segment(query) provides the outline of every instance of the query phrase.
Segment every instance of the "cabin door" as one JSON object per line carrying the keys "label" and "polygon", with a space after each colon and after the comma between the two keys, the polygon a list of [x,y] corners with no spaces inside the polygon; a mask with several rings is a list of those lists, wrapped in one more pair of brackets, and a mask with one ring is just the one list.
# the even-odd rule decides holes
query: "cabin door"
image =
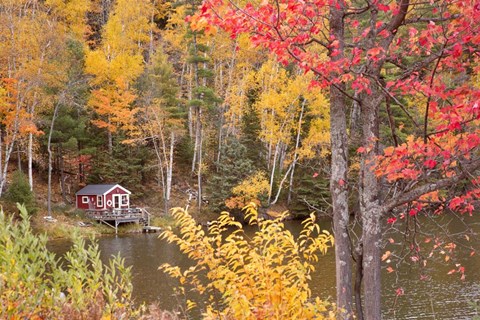
{"label": "cabin door", "polygon": [[117,209],[121,208],[121,195],[113,195],[113,207]]}

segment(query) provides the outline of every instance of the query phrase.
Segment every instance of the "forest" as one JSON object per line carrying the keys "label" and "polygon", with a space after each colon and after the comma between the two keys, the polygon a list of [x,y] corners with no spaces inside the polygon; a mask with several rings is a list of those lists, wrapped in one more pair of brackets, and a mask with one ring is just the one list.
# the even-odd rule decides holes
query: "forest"
{"label": "forest", "polygon": [[72,203],[76,190],[88,183],[119,183],[132,190],[137,198],[153,188],[168,210],[172,192],[194,191],[196,199],[208,200],[208,207],[217,211],[240,208],[254,199],[261,199],[267,205],[281,201],[298,211],[328,211],[328,189],[329,117],[326,93],[306,92],[313,78],[293,66],[283,67],[263,48],[255,48],[246,36],[233,40],[225,33],[213,36],[191,31],[184,19],[196,10],[198,3],[143,1],[139,7],[128,1],[39,1],[7,2],[2,7],[2,75],[0,196],[5,190],[14,166],[27,174],[31,188],[35,193],[34,176],[36,171],[45,182],[50,171],[64,202]]}
{"label": "forest", "polygon": [[[464,278],[465,269],[448,254],[457,241],[452,235],[433,235],[421,233],[421,218],[441,215],[474,216],[480,195],[480,3],[476,0],[417,1],[413,0],[380,1],[208,0],[165,1],[157,0],[0,0],[0,198],[7,201],[21,171],[39,202],[34,209],[50,217],[53,202],[74,205],[76,191],[87,184],[119,183],[133,192],[134,200],[151,204],[153,199],[159,215],[169,215],[171,208],[188,206],[197,217],[224,217],[222,210],[241,217],[245,208],[257,207],[260,215],[274,219],[287,209],[293,217],[329,216],[333,221],[333,236],[335,240],[337,319],[381,319],[381,269],[395,270],[394,263],[384,266],[384,261],[423,263],[434,254],[454,266],[451,273]],[[403,234],[405,252],[397,256],[384,249],[386,229]],[[474,244],[462,245],[474,255]]]}

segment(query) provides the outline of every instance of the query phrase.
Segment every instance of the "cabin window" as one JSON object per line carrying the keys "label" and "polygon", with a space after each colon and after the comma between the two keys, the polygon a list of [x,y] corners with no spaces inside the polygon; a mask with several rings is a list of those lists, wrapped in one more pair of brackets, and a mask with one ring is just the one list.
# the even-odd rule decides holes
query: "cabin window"
{"label": "cabin window", "polygon": [[103,196],[99,195],[97,195],[97,207],[103,207]]}
{"label": "cabin window", "polygon": [[122,195],[122,205],[128,205],[128,196],[126,195]]}
{"label": "cabin window", "polygon": [[85,204],[89,203],[89,197],[87,196],[82,196],[82,203]]}

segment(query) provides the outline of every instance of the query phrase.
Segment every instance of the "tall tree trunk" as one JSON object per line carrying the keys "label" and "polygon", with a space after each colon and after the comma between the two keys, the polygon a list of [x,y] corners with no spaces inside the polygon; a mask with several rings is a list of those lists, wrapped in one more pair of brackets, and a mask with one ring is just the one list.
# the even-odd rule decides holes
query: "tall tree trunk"
{"label": "tall tree trunk", "polygon": [[[113,136],[111,131],[109,130],[107,130],[108,147],[108,152],[111,157],[113,154]],[[110,118],[109,120],[109,125],[110,123]]]}
{"label": "tall tree trunk", "polygon": [[[192,174],[194,173],[197,165],[198,144],[199,136],[197,130],[198,132],[198,128],[199,124],[197,121],[195,124],[195,136],[193,153],[191,170]],[[198,109],[196,107],[194,111],[198,113]],[[198,119],[198,115],[194,118]]]}
{"label": "tall tree trunk", "polygon": [[85,182],[84,171],[84,166],[81,160],[80,151],[81,153],[82,148],[82,144],[81,142],[77,140],[77,148],[78,154],[77,152],[78,166],[78,182],[79,184],[83,184]]}
{"label": "tall tree trunk", "polygon": [[[340,319],[353,319],[352,272],[351,249],[348,226],[349,222],[347,174],[348,170],[348,153],[346,111],[346,100],[343,91],[345,86],[340,84],[330,86],[330,110],[331,144],[332,153],[331,160],[331,169],[330,188],[332,200],[335,243],[336,281],[337,304]],[[330,10],[331,15],[330,22],[330,33],[339,43],[336,49],[336,54],[330,57],[333,63],[344,58],[344,47],[345,43],[344,34],[344,12],[345,4],[339,1],[338,6],[332,6]]]}
{"label": "tall tree trunk", "polygon": [[279,149],[279,143],[277,143],[275,149],[273,163],[270,176],[270,183],[268,197],[267,204],[270,205],[273,191],[273,186],[274,178],[276,167],[277,160]]}
{"label": "tall tree trunk", "polygon": [[372,171],[378,151],[378,146],[379,124],[378,115],[379,107],[384,98],[380,88],[376,85],[372,85],[372,94],[365,97],[362,102],[362,111],[363,143],[368,151],[362,154],[360,173],[360,208],[362,216],[363,230],[362,229],[363,249],[363,271],[365,310],[365,318],[369,320],[381,320],[381,229],[380,220],[381,212],[379,196],[380,189],[378,180],[373,170]]}
{"label": "tall tree trunk", "polygon": [[287,146],[285,143],[281,142],[281,144],[279,156],[279,172],[280,174],[283,172],[284,164],[286,156]]}
{"label": "tall tree trunk", "polygon": [[[200,128],[199,140],[198,155],[198,173],[197,177],[198,191],[197,205],[199,210],[201,209],[202,201],[202,130],[201,121],[197,124]],[[199,119],[201,116],[201,109],[199,109]]]}
{"label": "tall tree trunk", "polygon": [[356,264],[356,269],[355,282],[354,289],[355,299],[356,319],[360,320],[364,320],[363,312],[361,292],[362,291],[363,271],[363,244],[359,241],[355,250]]}
{"label": "tall tree trunk", "polygon": [[[158,165],[157,182],[160,187],[160,185],[162,186],[162,190],[164,190],[165,190],[164,178],[163,167],[162,155],[160,151],[160,147],[159,146],[156,138],[153,139],[153,144],[156,156],[157,156]],[[165,195],[164,191],[163,192],[163,197],[165,197]]]}
{"label": "tall tree trunk", "polygon": [[5,145],[5,155],[3,165],[3,170],[0,174],[0,197],[2,196],[4,188],[5,188],[7,175],[8,170],[8,166],[10,159],[11,154],[15,143],[15,139],[9,144],[11,145]]}
{"label": "tall tree trunk", "polygon": [[[278,200],[281,193],[282,187],[289,174],[293,167],[293,162],[288,168],[286,172],[279,185],[275,199],[270,203],[271,205],[276,204],[276,203]],[[296,160],[295,158],[294,163]]]}
{"label": "tall tree trunk", "polygon": [[60,144],[58,149],[59,151],[59,162],[60,182],[60,186],[62,198],[63,202],[66,204],[70,203],[70,202],[67,196],[67,191],[66,184],[65,167],[63,153],[63,148],[61,144]]}
{"label": "tall tree trunk", "polygon": [[51,141],[55,122],[60,104],[58,102],[55,106],[50,127],[47,144],[48,158],[48,177],[47,198],[47,212],[49,217],[50,217],[52,212],[51,207],[51,202],[52,192],[51,188],[52,174],[52,163],[53,153],[51,147]]}
{"label": "tall tree trunk", "polygon": [[[202,131],[201,120],[201,108],[197,100],[195,107],[196,116],[195,131],[195,138],[194,153],[192,161],[192,174],[195,170],[196,163],[198,168],[199,173],[200,171],[199,163],[201,162],[199,154],[202,152],[198,152],[201,148],[201,135]],[[199,72],[198,62],[196,60],[193,64],[193,76],[194,80],[195,88],[198,89],[200,85]],[[193,52],[195,59],[196,59],[198,53],[197,46],[197,37],[194,31],[192,39],[193,48]],[[194,98],[195,99],[199,100],[203,98],[197,94]],[[200,189],[200,186],[197,187]],[[202,179],[198,179],[199,181]]]}
{"label": "tall tree trunk", "polygon": [[175,141],[175,135],[173,131],[171,132],[170,143],[169,162],[168,162],[166,192],[165,203],[165,207],[167,213],[168,212],[171,192],[172,183],[173,167],[173,157]]}
{"label": "tall tree trunk", "polygon": [[293,189],[293,182],[295,167],[297,162],[297,158],[298,150],[300,144],[301,132],[303,117],[306,101],[306,99],[303,99],[301,107],[301,111],[299,116],[295,146],[293,160],[292,167],[290,175],[289,187],[287,199],[287,204],[290,204],[291,200],[291,197]]}
{"label": "tall tree trunk", "polygon": [[8,170],[8,166],[10,159],[11,154],[12,154],[17,137],[19,125],[19,116],[20,104],[17,103],[15,119],[14,125],[14,129],[9,144],[5,143],[5,139],[1,140],[0,147],[4,144],[5,151],[2,170],[0,173],[0,197],[2,196],[6,183],[7,176]]}
{"label": "tall tree trunk", "polygon": [[[350,132],[349,137],[350,147],[354,148],[359,146],[361,142],[362,135],[361,114],[361,109],[360,104],[358,100],[354,100],[352,104],[350,115],[350,124],[349,129]],[[358,99],[358,94],[359,93],[355,92],[354,99]]]}
{"label": "tall tree trunk", "polygon": [[[195,167],[195,163],[197,163],[197,201],[198,209],[201,210],[202,198],[202,177],[201,172],[202,168],[202,134],[203,130],[202,125],[202,105],[197,101],[195,106],[196,110],[195,144],[194,149],[194,157],[192,163],[192,172],[194,172]],[[199,72],[198,61],[195,61],[193,65],[194,69],[193,72],[195,88],[200,88],[200,79]],[[192,39],[193,49],[193,53],[196,59],[198,53],[197,42],[197,36],[194,31]],[[203,94],[197,94],[194,98],[198,100],[203,100]],[[203,78],[203,85],[206,86],[206,80],[207,79]],[[205,69],[205,63],[204,66]]]}
{"label": "tall tree trunk", "polygon": [[266,161],[267,166],[267,170],[270,170],[270,160],[272,153],[272,143],[271,140],[268,144],[267,150],[268,150]]}
{"label": "tall tree trunk", "polygon": [[21,145],[17,144],[17,166],[19,171],[22,172],[23,172],[22,168],[21,157],[21,153],[20,146]]}
{"label": "tall tree trunk", "polygon": [[[190,105],[188,109],[188,127],[189,137],[192,139],[194,136],[194,132],[193,134],[194,128],[193,129],[194,123],[194,106]],[[193,75],[193,68],[190,66],[188,66],[189,71],[190,75],[188,78],[188,100],[192,100],[193,98],[193,79],[192,81]]]}
{"label": "tall tree trunk", "polygon": [[[224,122],[225,104],[221,103],[219,106],[219,111],[218,109],[219,114],[218,135],[218,145],[216,161],[219,162],[220,160],[221,154],[221,150],[223,139],[223,128]],[[223,89],[223,69],[220,65],[219,70],[220,68],[219,83],[219,87]],[[227,90],[229,85],[230,84],[227,84]],[[217,67],[216,63],[214,67]]]}
{"label": "tall tree trunk", "polygon": [[221,150],[223,143],[223,135],[224,117],[225,109],[223,104],[222,103],[220,109],[219,107],[220,116],[218,130],[218,147],[216,161],[219,162],[220,162],[221,156]]}
{"label": "tall tree trunk", "polygon": [[33,192],[33,133],[29,133],[28,138],[27,158],[28,160],[28,178],[31,192],[32,190]]}

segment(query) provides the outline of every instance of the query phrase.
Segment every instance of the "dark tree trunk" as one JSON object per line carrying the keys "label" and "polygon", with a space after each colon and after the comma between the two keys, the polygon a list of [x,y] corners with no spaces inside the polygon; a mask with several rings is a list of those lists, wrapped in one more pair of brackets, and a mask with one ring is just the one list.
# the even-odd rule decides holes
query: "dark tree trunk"
{"label": "dark tree trunk", "polygon": [[[348,226],[349,222],[347,174],[348,170],[348,153],[347,132],[346,109],[346,99],[343,93],[344,85],[339,84],[330,86],[330,109],[331,143],[332,154],[331,163],[331,172],[330,187],[332,200],[334,232],[335,239],[337,304],[340,319],[353,319],[352,269],[351,248]],[[338,7],[332,5],[330,24],[330,33],[339,41],[338,52],[330,58],[334,62],[344,58],[344,4],[340,3]]]}
{"label": "dark tree trunk", "polygon": [[356,316],[358,320],[364,320],[363,314],[363,310],[361,293],[363,277],[363,246],[361,242],[357,245],[355,252],[356,262],[356,269],[355,284],[354,288],[355,298]]}
{"label": "dark tree trunk", "polygon": [[63,149],[61,144],[60,143],[59,150],[59,163],[60,179],[60,183],[61,191],[63,202],[67,204],[70,203],[70,202],[67,196],[66,183],[65,184],[66,179],[65,172],[64,164]]}
{"label": "dark tree trunk", "polygon": [[365,318],[369,320],[377,320],[381,319],[381,251],[381,227],[380,223],[381,211],[379,196],[380,192],[380,188],[378,179],[375,174],[373,169],[378,151],[379,121],[378,117],[379,107],[384,99],[381,89],[377,85],[372,85],[372,94],[365,96],[362,102],[362,109],[363,144],[367,151],[362,154],[360,173],[360,206],[363,228],[362,232],[363,248],[363,273],[365,308]]}

